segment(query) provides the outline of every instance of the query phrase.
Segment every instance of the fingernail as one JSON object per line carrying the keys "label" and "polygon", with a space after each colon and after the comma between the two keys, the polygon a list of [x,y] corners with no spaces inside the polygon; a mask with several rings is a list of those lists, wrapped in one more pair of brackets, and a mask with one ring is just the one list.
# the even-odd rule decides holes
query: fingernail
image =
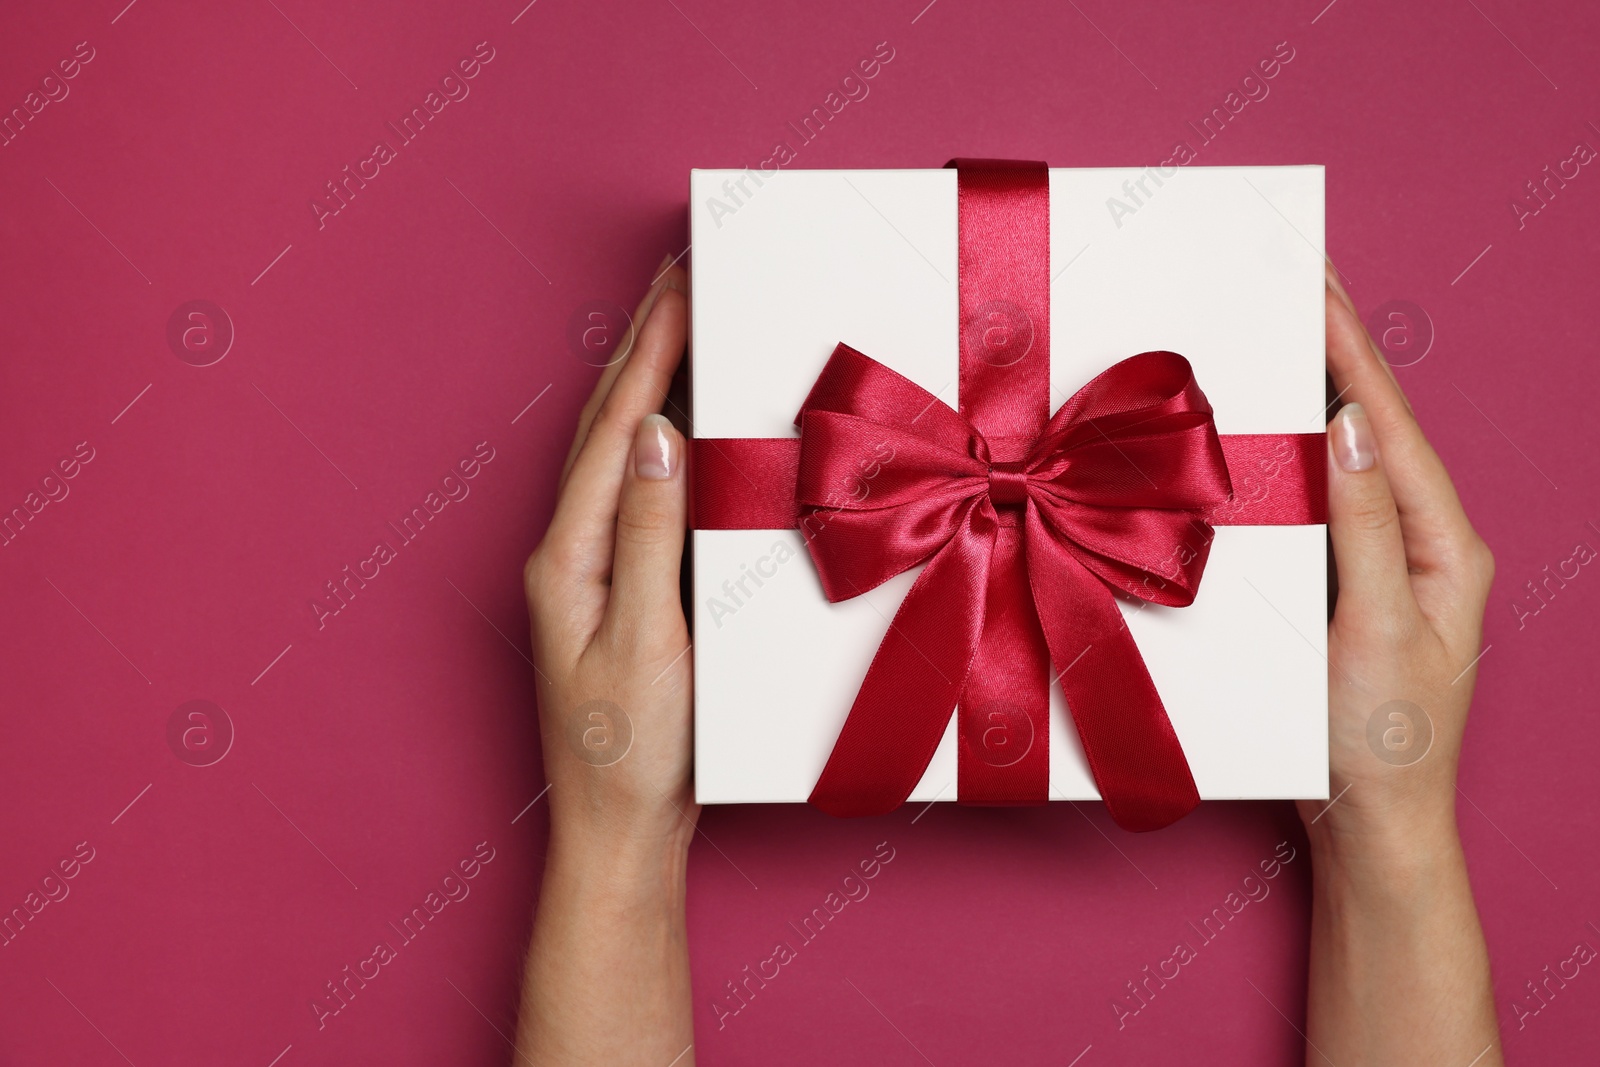
{"label": "fingernail", "polygon": [[658,305],[661,294],[672,285],[672,278],[662,276],[672,262],[672,257],[669,253],[653,273],[650,287],[647,292],[640,317],[634,325],[636,331],[649,321]]}
{"label": "fingernail", "polygon": [[1352,314],[1356,314],[1355,306],[1341,282],[1339,272],[1330,259],[1325,261],[1325,278],[1329,287]]}
{"label": "fingernail", "polygon": [[687,292],[683,280],[675,273],[669,273],[671,267],[684,255],[681,253],[676,257],[669,255],[665,258],[653,277],[660,280],[662,288],[671,288],[686,296]]}
{"label": "fingernail", "polygon": [[672,262],[672,256],[668,254],[651,274],[650,285],[646,295],[647,304],[642,319],[647,319],[661,293],[667,287],[668,281],[662,276]]}
{"label": "fingernail", "polygon": [[1361,404],[1353,402],[1343,406],[1335,418],[1331,442],[1332,451],[1339,466],[1347,472],[1360,472],[1372,468],[1376,459],[1376,441],[1368,418]]}
{"label": "fingernail", "polygon": [[640,478],[651,480],[668,480],[676,473],[679,463],[677,436],[666,418],[659,414],[651,414],[644,417],[636,437],[635,454],[635,470]]}

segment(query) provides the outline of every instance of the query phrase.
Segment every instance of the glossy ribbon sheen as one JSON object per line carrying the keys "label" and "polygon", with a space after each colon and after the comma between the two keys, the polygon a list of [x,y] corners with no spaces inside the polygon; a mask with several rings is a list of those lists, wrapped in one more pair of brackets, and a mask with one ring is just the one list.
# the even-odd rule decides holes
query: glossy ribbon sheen
{"label": "glossy ribbon sheen", "polygon": [[[1059,679],[1097,787],[1117,823],[1130,830],[1159,829],[1192,810],[1199,800],[1185,756],[1111,591],[1163,606],[1186,606],[1196,595],[1216,521],[1239,524],[1325,522],[1325,462],[1321,434],[1217,437],[1208,403],[1183,357],[1166,351],[1134,355],[1099,375],[1049,417],[1048,174],[1043,163],[958,162],[960,249],[960,412],[862,353],[839,344],[800,411],[800,440],[697,439],[691,452],[695,529],[800,527],[831,602],[856,597],[917,564],[925,564],[887,630],[812,796],[811,804],[836,815],[878,815],[902,804],[921,777],[958,705],[958,799],[965,803],[1041,803],[1048,799],[1048,691]],[[1252,490],[1236,496],[1230,466]]]}
{"label": "glossy ribbon sheen", "polygon": [[[799,437],[785,438],[696,438],[689,441],[692,478],[691,527],[702,530],[764,529],[795,529],[800,523],[801,507],[795,496],[801,448]],[[1206,510],[1201,516],[1210,526],[1308,525],[1326,523],[1327,447],[1324,433],[1303,434],[1221,434],[1219,438],[1233,486],[1234,498]]]}

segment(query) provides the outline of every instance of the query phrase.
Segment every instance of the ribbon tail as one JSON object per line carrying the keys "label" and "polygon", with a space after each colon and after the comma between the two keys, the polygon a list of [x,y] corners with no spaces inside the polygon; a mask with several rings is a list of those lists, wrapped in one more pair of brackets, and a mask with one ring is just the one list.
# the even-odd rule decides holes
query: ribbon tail
{"label": "ribbon tail", "polygon": [[876,654],[809,801],[815,808],[836,816],[882,815],[902,805],[926,771],[968,679],[984,625],[987,577],[994,540],[993,523],[973,504],[961,521],[956,534],[926,565],[898,609]]}
{"label": "ribbon tail", "polygon": [[1062,671],[1059,680],[1094,779],[1111,816],[1123,829],[1138,832],[1160,829],[1180,819],[1199,804],[1200,799],[1186,757],[1142,657],[1109,589],[1049,534],[1034,506],[1028,508],[1027,546],[1033,596],[1053,660]]}
{"label": "ribbon tail", "polygon": [[1031,594],[1021,525],[999,527],[989,573],[986,617],[981,643],[960,702],[957,800],[963,804],[1043,804],[1049,799],[1049,651]]}

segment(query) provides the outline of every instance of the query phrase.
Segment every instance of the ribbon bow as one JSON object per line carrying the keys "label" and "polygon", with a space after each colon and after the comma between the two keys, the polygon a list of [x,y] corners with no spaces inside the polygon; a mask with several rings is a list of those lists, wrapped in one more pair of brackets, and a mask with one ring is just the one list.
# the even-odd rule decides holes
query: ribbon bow
{"label": "ribbon bow", "polygon": [[1205,563],[1212,530],[1200,515],[1231,496],[1228,469],[1207,402],[1182,355],[1148,352],[1111,366],[1060,407],[1021,461],[996,461],[996,449],[967,419],[909,380],[846,345],[838,345],[803,407],[797,492],[801,526],[830,602],[854,597],[925,561],[878,651],[810,801],[833,815],[885,813],[902,803],[921,778],[958,702],[962,705],[959,797],[986,802],[1044,801],[1048,787],[1048,667],[1053,661],[1092,771],[1114,819],[1128,829],[1150,829],[1172,822],[1199,802],[1187,762],[1111,590],[1167,607],[1192,603]]}

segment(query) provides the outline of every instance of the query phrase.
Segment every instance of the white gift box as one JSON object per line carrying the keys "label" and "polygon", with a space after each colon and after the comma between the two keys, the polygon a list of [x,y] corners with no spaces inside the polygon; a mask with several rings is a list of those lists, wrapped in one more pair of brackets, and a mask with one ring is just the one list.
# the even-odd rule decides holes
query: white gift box
{"label": "white gift box", "polygon": [[[1324,173],[1321,167],[1180,167],[1175,174],[1128,168],[1050,170],[1051,411],[1107,367],[1139,352],[1168,349],[1186,356],[1213,407],[1218,434],[1306,434],[1324,428]],[[957,407],[957,172],[942,170],[691,172],[692,265],[691,416],[696,438],[795,438],[794,417],[836,344],[847,343]],[[1197,598],[1189,607],[1168,608],[1117,599],[1171,720],[1204,800],[1328,797],[1325,526],[1218,526]],[[696,793],[699,803],[804,802],[815,785],[884,633],[920,566],[853,600],[830,605],[797,530],[695,530],[693,550]],[[1050,797],[1084,801],[1099,798],[1059,687],[1051,686]],[[911,801],[957,800],[955,715]]]}

